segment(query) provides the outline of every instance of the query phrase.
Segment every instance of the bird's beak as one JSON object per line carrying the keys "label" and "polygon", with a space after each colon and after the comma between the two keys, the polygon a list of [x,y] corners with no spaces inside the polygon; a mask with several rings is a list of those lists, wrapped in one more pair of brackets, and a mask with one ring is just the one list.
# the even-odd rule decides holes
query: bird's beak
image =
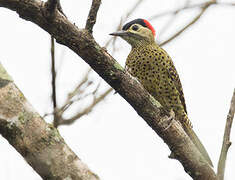
{"label": "bird's beak", "polygon": [[123,31],[118,31],[110,34],[108,35],[116,36],[120,36],[121,37],[129,35],[129,32],[125,31],[121,30]]}

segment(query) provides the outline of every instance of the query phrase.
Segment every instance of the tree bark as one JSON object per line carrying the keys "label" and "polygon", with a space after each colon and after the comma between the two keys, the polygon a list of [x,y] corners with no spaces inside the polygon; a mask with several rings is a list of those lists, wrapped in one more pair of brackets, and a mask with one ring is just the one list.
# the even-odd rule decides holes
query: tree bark
{"label": "tree bark", "polygon": [[46,123],[33,108],[13,82],[0,63],[0,133],[24,158],[30,165],[43,179],[52,180],[72,179],[77,180],[99,180],[98,176],[91,172],[88,168],[74,153],[68,146],[60,135],[57,129],[50,124]]}
{"label": "tree bark", "polygon": [[57,11],[51,16],[46,7],[44,2],[37,0],[38,1],[30,0],[0,0],[0,6],[8,8],[17,12],[23,19],[28,20],[38,25],[54,37],[59,43],[64,45],[71,49],[93,68],[96,72],[120,94],[136,111],[148,124],[164,141],[169,147],[173,153],[173,157],[179,160],[188,174],[195,180],[216,180],[216,175],[212,169],[202,156],[186,134],[179,123],[166,112],[162,108],[160,104],[142,87],[140,83],[130,76],[113,58],[106,50],[100,47],[88,30],[84,29],[80,29],[70,22],[67,18]]}

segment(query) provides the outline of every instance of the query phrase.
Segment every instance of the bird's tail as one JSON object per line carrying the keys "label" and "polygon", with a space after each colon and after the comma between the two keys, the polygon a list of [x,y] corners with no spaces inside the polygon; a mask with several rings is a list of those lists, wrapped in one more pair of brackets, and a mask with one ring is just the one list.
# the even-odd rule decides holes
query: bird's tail
{"label": "bird's tail", "polygon": [[190,138],[191,140],[194,144],[205,159],[213,168],[213,166],[212,162],[205,148],[196,134],[193,130],[192,127],[191,127],[187,125],[185,125],[184,128],[185,131]]}

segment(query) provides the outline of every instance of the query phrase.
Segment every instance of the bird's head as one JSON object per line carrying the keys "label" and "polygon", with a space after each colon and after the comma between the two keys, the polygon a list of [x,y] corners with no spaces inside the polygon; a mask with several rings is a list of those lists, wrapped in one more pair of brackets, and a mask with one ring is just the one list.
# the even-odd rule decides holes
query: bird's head
{"label": "bird's head", "polygon": [[123,26],[121,31],[116,32],[109,34],[115,36],[119,36],[125,40],[133,47],[140,45],[153,43],[154,41],[155,31],[153,27],[147,20],[143,19],[136,19],[127,23]]}

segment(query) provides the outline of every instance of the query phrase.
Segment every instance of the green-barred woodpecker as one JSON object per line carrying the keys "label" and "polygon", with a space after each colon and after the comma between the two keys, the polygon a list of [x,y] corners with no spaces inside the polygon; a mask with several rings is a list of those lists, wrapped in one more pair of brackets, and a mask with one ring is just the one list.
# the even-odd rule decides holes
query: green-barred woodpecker
{"label": "green-barred woodpecker", "polygon": [[165,109],[169,110],[173,110],[175,114],[176,120],[179,120],[181,124],[185,131],[208,163],[212,166],[212,163],[206,150],[197,136],[193,130],[191,123],[187,115],[185,100],[182,87],[179,76],[174,65],[172,60],[165,50],[160,47],[155,41],[155,31],[153,27],[147,20],[143,19],[136,19],[128,23],[123,26],[122,31],[115,32],[110,34],[111,35],[120,37],[129,43],[132,47],[131,51],[127,58],[126,63],[126,67],[129,73],[133,76],[137,78],[138,80],[144,87]]}

